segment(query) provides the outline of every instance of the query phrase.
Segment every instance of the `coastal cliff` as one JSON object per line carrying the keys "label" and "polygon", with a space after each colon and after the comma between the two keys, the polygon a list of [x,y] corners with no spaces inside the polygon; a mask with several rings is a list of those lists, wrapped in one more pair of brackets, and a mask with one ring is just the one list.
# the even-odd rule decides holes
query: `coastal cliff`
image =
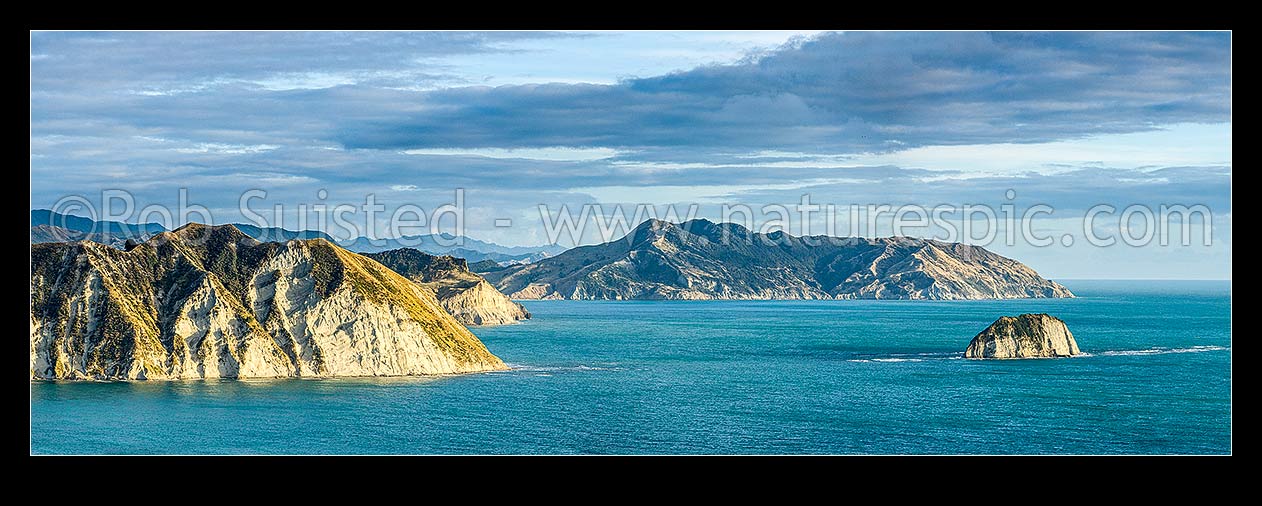
{"label": "coastal cliff", "polygon": [[1074,297],[1068,289],[1042,277],[1030,267],[977,246],[904,237],[868,239],[819,236],[798,237],[781,232],[761,234],[732,223],[715,223],[701,219],[678,224],[659,220],[647,220],[623,238],[603,244],[574,248],[531,264],[509,266],[482,275],[498,289],[515,299],[931,299],[941,300]]}
{"label": "coastal cliff", "polygon": [[497,370],[507,368],[481,342],[441,307],[433,293],[370,259],[321,239],[260,243],[231,226],[188,225],[172,232],[164,232],[125,251],[92,242],[32,244],[30,361],[31,379],[158,379],[431,375]]}

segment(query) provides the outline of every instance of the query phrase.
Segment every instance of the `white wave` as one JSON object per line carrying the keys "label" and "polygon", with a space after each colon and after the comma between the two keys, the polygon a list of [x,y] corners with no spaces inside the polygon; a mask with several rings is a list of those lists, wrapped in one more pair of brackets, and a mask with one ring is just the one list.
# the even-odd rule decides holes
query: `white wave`
{"label": "white wave", "polygon": [[923,362],[923,359],[911,358],[872,358],[870,359],[850,359],[849,362],[864,363],[868,363],[879,362],[883,363],[898,362]]}
{"label": "white wave", "polygon": [[953,351],[949,352],[936,352],[916,353],[915,356],[936,357],[951,357],[962,356],[964,352]]}
{"label": "white wave", "polygon": [[963,352],[925,352],[923,353],[900,353],[890,354],[891,357],[921,357],[925,359],[938,360],[946,359],[947,360],[963,358]]}
{"label": "white wave", "polygon": [[1221,346],[1205,345],[1207,346],[1195,346],[1183,348],[1168,348],[1156,347],[1140,350],[1117,350],[1103,351],[1092,354],[1083,353],[1082,356],[1135,356],[1186,353],[1194,353],[1229,350],[1229,348]]}
{"label": "white wave", "polygon": [[894,353],[882,354],[878,356],[870,356],[866,358],[859,358],[847,360],[850,362],[865,363],[874,362],[922,362],[928,360],[952,360],[963,359],[963,352],[921,352],[919,353]]}
{"label": "white wave", "polygon": [[622,370],[619,368],[601,367],[584,365],[570,366],[539,366],[520,364],[508,363],[506,364],[512,371],[549,373],[554,372],[591,371],[611,371]]}

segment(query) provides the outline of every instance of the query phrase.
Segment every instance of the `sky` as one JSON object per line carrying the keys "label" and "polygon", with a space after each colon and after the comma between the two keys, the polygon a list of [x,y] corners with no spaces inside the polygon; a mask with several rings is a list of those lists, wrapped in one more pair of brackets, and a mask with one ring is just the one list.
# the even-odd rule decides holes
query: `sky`
{"label": "sky", "polygon": [[[415,229],[389,227],[394,210],[417,205],[426,214],[460,203],[467,236],[508,245],[536,245],[550,242],[547,223],[562,207],[608,218],[619,204],[630,221],[637,205],[662,213],[696,204],[698,217],[723,219],[723,206],[750,206],[752,227],[770,226],[780,215],[763,212],[766,205],[834,204],[843,223],[852,216],[849,205],[1012,207],[1018,214],[1042,203],[1055,211],[1032,218],[1030,229],[1062,239],[1045,246],[1023,241],[981,241],[990,249],[1025,262],[1049,278],[1231,278],[1231,37],[1223,32],[696,32],[33,32],[30,39],[31,207],[67,210],[76,200],[132,222],[153,205],[178,210],[181,201],[204,208],[211,217],[173,215],[172,221],[240,222],[264,216],[270,224],[347,235],[317,207],[381,205],[377,216],[359,210],[349,218],[375,237],[417,233]],[[1145,234],[1142,212],[1123,224],[1119,216],[1127,206],[1204,206],[1210,216],[1193,221],[1194,244],[1088,245],[1083,215],[1097,204],[1117,209],[1088,225],[1098,235]],[[828,222],[819,216],[783,222],[791,233],[821,233]],[[563,246],[603,242],[594,218],[577,238],[561,237]],[[837,231],[834,235],[890,235],[892,223],[878,215],[873,229]],[[929,236],[931,230],[901,230],[904,235]],[[999,236],[1014,227],[998,223]]]}

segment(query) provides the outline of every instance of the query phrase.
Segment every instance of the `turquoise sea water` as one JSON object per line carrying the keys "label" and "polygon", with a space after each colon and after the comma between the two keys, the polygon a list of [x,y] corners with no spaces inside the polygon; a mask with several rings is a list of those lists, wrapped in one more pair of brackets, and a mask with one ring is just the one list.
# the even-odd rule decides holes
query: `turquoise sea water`
{"label": "turquoise sea water", "polygon": [[[1224,453],[1231,452],[1231,381],[1230,282],[1066,281],[1080,299],[940,302],[898,301],[656,302],[526,302],[536,318],[528,323],[474,330],[494,352],[515,368],[508,372],[437,378],[31,384],[31,452],[37,454],[155,453],[166,454],[483,454],[645,454],[706,453],[767,454],[1017,453],[1021,454]],[[1065,319],[1087,356],[1058,360],[974,361],[960,358],[971,337],[999,316],[1044,311]]]}

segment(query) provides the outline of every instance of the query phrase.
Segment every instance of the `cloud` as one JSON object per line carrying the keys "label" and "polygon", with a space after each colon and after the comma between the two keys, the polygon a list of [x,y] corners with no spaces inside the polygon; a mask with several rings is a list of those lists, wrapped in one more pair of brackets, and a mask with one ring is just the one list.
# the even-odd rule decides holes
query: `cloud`
{"label": "cloud", "polygon": [[[1078,166],[1050,174],[1031,172],[1007,175],[944,174],[927,177],[895,177],[884,180],[877,188],[867,181],[843,182],[827,181],[786,190],[768,190],[754,189],[731,194],[726,197],[733,201],[788,204],[796,202],[804,194],[810,194],[817,203],[833,203],[839,206],[878,204],[934,206],[944,204],[958,207],[966,204],[995,206],[1011,204],[1019,211],[1036,204],[1051,205],[1060,214],[1083,211],[1099,204],[1111,205],[1120,209],[1133,204],[1145,205],[1155,209],[1162,205],[1206,205],[1214,214],[1229,214],[1231,210],[1231,166],[1114,168]],[[1005,197],[1009,189],[1016,191],[1011,201]]]}
{"label": "cloud", "polygon": [[576,161],[595,160],[612,158],[620,153],[616,150],[605,148],[579,148],[554,147],[550,148],[530,148],[514,149],[492,148],[468,149],[426,149],[404,150],[403,154],[416,155],[466,156],[474,156],[492,158],[511,158],[541,160],[565,160]]}
{"label": "cloud", "polygon": [[625,149],[682,145],[699,149],[806,149],[836,153],[881,151],[931,145],[1043,142],[1100,134],[1142,131],[1172,123],[1229,121],[1230,109],[1230,35],[1221,33],[1057,33],[1041,34],[960,32],[944,33],[846,33],[821,35],[733,65],[714,65],[657,77],[629,80],[613,85],[555,84],[451,88],[410,97],[420,112],[350,122],[336,137],[350,148],[371,148],[601,146]]}
{"label": "cloud", "polygon": [[247,145],[214,143],[197,143],[195,146],[182,148],[175,148],[175,151],[182,153],[216,153],[235,154],[258,153],[277,149],[281,146],[264,144],[258,145]]}
{"label": "cloud", "polygon": [[576,36],[552,32],[194,32],[32,32],[31,37],[32,92],[51,93],[70,91],[89,83],[83,76],[91,76],[90,84],[101,91],[136,89],[157,93],[165,89],[190,91],[234,83],[249,83],[263,90],[297,89],[345,84],[349,81],[376,84],[406,84],[417,77],[436,77],[429,73],[436,68],[423,62],[426,58],[507,51],[502,44],[514,41]]}
{"label": "cloud", "polygon": [[[115,34],[33,34],[31,54],[51,56],[32,61],[32,129],[36,134],[97,129],[104,123],[182,134],[206,142],[273,144],[297,140],[339,143],[348,149],[517,149],[566,148],[635,151],[671,150],[693,159],[734,150],[771,150],[840,153],[882,152],[937,145],[1047,142],[1099,134],[1144,131],[1170,124],[1227,122],[1230,118],[1230,33],[1056,33],[828,33],[736,62],[607,85],[550,83],[492,87],[464,85],[439,65],[426,63],[427,56],[494,51],[498,41],[557,34],[471,33],[125,33]],[[224,139],[233,134],[254,139]]]}

